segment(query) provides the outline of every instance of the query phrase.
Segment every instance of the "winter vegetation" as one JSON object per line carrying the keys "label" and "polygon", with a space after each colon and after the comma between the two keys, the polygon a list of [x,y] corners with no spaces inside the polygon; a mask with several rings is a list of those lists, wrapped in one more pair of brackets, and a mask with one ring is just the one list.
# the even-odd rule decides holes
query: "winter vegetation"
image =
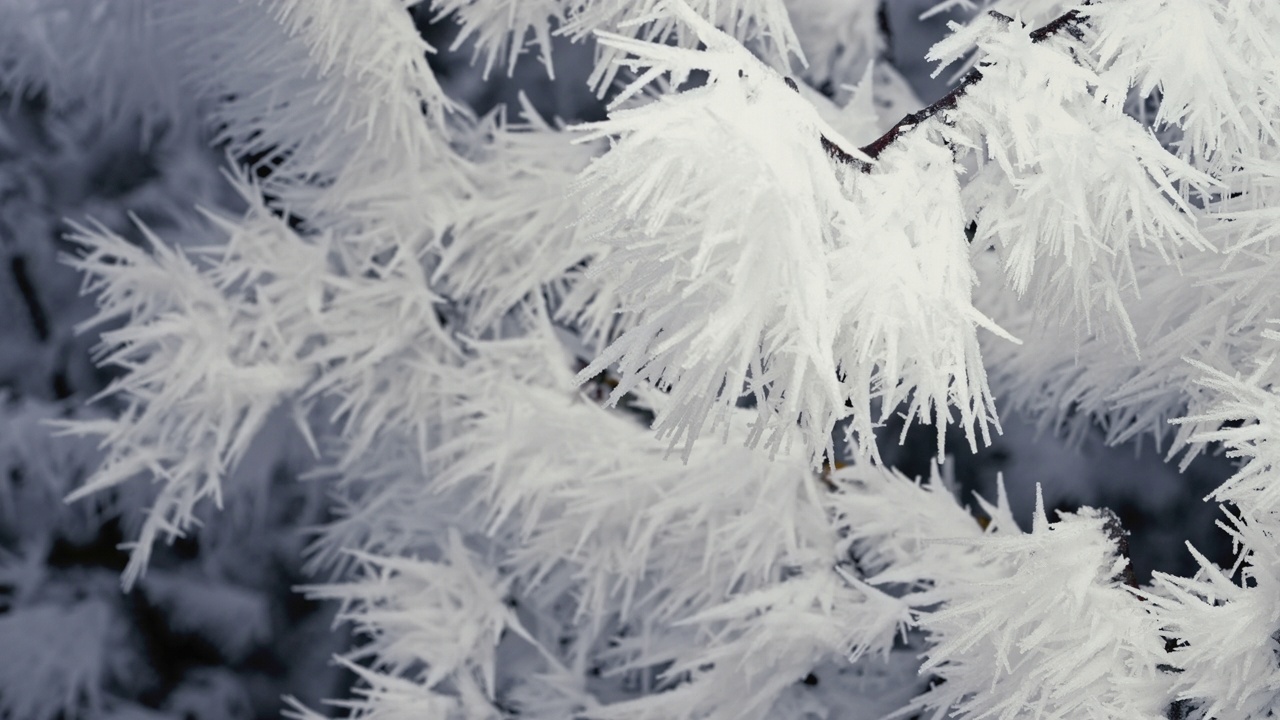
{"label": "winter vegetation", "polygon": [[[0,0],[0,246],[6,270],[0,290],[0,719],[293,717],[641,720],[985,719],[1258,720],[1280,716],[1280,82],[1280,4],[1272,0],[628,0]],[[1125,508],[1036,485],[1065,460],[1023,464],[984,487],[957,477],[957,466],[1029,427],[1072,447],[1125,446],[1155,460],[1101,481],[1178,522],[1216,517],[1216,537],[1144,538]],[[909,82],[906,34],[946,16],[954,22],[926,54],[936,85]],[[1221,481],[1202,488],[1195,469],[1213,455],[1231,462]],[[1180,560],[1135,571],[1135,549],[1146,544]],[[900,443],[924,447],[930,467],[910,473]]]}

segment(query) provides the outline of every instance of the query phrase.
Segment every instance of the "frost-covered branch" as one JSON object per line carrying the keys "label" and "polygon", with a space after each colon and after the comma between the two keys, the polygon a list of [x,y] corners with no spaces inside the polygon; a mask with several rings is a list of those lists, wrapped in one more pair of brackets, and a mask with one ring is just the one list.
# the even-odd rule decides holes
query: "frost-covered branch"
{"label": "frost-covered branch", "polygon": [[[976,355],[976,328],[1001,331],[972,309],[968,297],[972,285],[956,167],[947,151],[918,136],[884,161],[884,172],[866,176],[836,172],[813,136],[839,137],[819,113],[731,38],[684,10],[679,13],[702,34],[705,52],[607,38],[632,52],[635,65],[648,68],[628,93],[667,72],[677,84],[696,68],[709,71],[708,85],[614,114],[610,120],[589,126],[590,137],[617,136],[616,145],[581,174],[582,213],[609,250],[595,259],[588,276],[611,282],[629,316],[623,332],[579,376],[583,381],[618,361],[620,381],[614,400],[643,382],[669,389],[674,402],[654,426],[688,449],[705,430],[716,430],[741,397],[752,397],[759,420],[748,440],[777,452],[798,440],[816,466],[833,453],[831,431],[839,419],[853,418],[852,437],[861,452],[872,454],[872,398],[888,413],[907,400],[910,416],[943,428],[954,407],[972,443],[987,434],[995,414]],[[935,199],[923,214],[908,199],[923,191]]]}
{"label": "frost-covered branch", "polygon": [[[972,85],[982,80],[981,64],[964,75],[954,88],[941,98],[927,107],[906,116],[874,141],[860,148],[861,152],[874,160],[903,134],[945,111],[953,111]],[[1088,19],[1077,10],[1072,9],[1028,34],[1034,44],[1043,42],[1060,33],[1067,33],[1078,39],[1082,37],[1076,25]],[[837,157],[841,162],[854,163],[862,170],[869,171],[873,166],[851,157]],[[987,11],[990,16],[1006,24],[1013,22],[1012,18],[994,11]]]}

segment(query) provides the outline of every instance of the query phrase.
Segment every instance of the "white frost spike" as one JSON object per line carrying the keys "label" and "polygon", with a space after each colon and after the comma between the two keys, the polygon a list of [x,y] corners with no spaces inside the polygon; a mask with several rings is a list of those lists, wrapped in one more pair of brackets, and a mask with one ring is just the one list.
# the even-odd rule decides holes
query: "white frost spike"
{"label": "white frost spike", "polygon": [[[605,29],[628,33],[636,39],[658,44],[689,48],[704,40],[701,31],[690,32],[691,25],[681,22],[674,12],[685,11],[685,17],[707,18],[715,26],[726,28],[736,40],[756,47],[777,67],[789,66],[792,56],[804,64],[804,58],[784,0],[632,0],[572,0],[564,4],[573,7],[568,19],[557,31],[575,41],[602,34]],[[619,66],[620,49],[606,44],[588,82],[602,94],[616,78]]]}
{"label": "white frost spike", "polygon": [[537,45],[539,61],[545,68],[550,79],[555,77],[552,62],[552,34],[555,25],[564,24],[566,4],[560,0],[505,0],[498,2],[476,2],[472,0],[435,0],[430,3],[433,22],[438,22],[448,16],[459,25],[459,31],[448,49],[454,52],[467,45],[473,48],[473,58],[483,58],[483,78],[487,80],[496,63],[505,60],[505,73],[513,75],[518,61],[528,45]]}
{"label": "white frost spike", "polygon": [[1049,524],[1045,508],[1041,483],[1036,483],[1036,491],[1035,508],[1033,512],[1032,533],[1043,532],[1047,530]]}
{"label": "white frost spike", "polygon": [[[997,472],[997,500],[994,505],[980,496],[975,497],[979,506],[987,515],[991,519],[987,529],[993,532],[997,531],[1017,533],[1021,531],[1012,513],[1003,474]],[[1042,508],[1043,502],[1038,483],[1037,485],[1037,496],[1039,504]]]}

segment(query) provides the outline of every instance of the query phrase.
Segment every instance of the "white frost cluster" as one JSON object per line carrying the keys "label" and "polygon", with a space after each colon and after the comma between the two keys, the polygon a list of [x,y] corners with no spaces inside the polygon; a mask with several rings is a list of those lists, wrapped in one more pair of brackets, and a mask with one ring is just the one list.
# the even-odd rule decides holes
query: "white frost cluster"
{"label": "white frost cluster", "polygon": [[995,535],[976,545],[970,559],[976,571],[963,581],[939,586],[924,596],[939,608],[924,613],[919,624],[934,644],[921,671],[933,672],[943,681],[914,701],[915,707],[947,709],[958,718],[992,717],[1008,720],[1025,716],[1160,719],[1169,703],[1165,648],[1156,619],[1143,604],[1143,598],[1123,583],[1128,559],[1120,556],[1108,529],[1109,513],[1085,509],[1050,523],[1039,507],[1030,534]]}
{"label": "white frost cluster", "polygon": [[[967,89],[960,108],[945,115],[956,129],[944,133],[950,143],[973,151],[979,165],[976,174],[964,189],[966,205],[977,228],[976,245],[997,247],[1011,286],[1049,321],[1077,326],[1089,333],[1117,333],[1135,343],[1135,331],[1125,309],[1125,297],[1137,295],[1134,251],[1149,247],[1172,264],[1181,248],[1207,249],[1176,184],[1209,184],[1212,180],[1171,156],[1138,122],[1122,113],[1123,87],[1109,84],[1087,64],[1079,62],[1057,45],[1074,42],[1070,35],[1054,36],[1037,43],[1024,23],[986,16],[933,47],[929,56],[946,65],[977,44],[979,80]],[[1106,183],[1108,193],[1093,192],[1093,182]]]}
{"label": "white frost cluster", "polygon": [[[521,664],[493,670],[492,659],[475,662],[495,675],[459,697],[475,713],[496,690],[522,701],[521,714],[552,718],[567,697],[601,717],[764,718],[816,664],[866,652],[883,658],[909,619],[907,606],[840,566],[840,541],[828,518],[818,480],[801,457],[766,461],[739,443],[698,445],[687,464],[666,460],[666,446],[632,420],[605,409],[573,390],[570,379],[532,342],[505,341],[478,346],[471,367],[441,370],[440,387],[446,388],[437,445],[418,456],[412,437],[401,437],[347,472],[339,490],[351,511],[326,528],[313,551],[327,563],[344,562],[337,548],[354,548],[356,567],[374,566],[427,579],[452,577],[459,569],[426,571],[426,557],[461,557],[460,537],[468,540],[467,558],[493,570],[468,569],[466,577],[486,576],[492,628],[509,627],[529,650]],[[482,606],[460,603],[466,592],[420,595],[415,585],[380,587],[377,621],[368,650],[383,659],[383,643],[415,648],[387,623],[410,623],[423,629],[471,626],[460,614],[481,612]],[[604,676],[629,676],[658,694],[638,694],[603,705],[580,680],[593,662]],[[371,580],[313,588],[317,596],[342,598],[366,608]],[[419,654],[428,687],[455,672],[456,658]],[[744,417],[736,417],[732,429],[736,439],[748,431]],[[520,598],[509,617],[501,600]],[[416,532],[409,532],[423,518],[434,519]],[[361,624],[370,609],[351,614]],[[411,565],[397,557],[422,557]]]}
{"label": "white frost cluster", "polygon": [[[944,428],[954,406],[973,444],[995,415],[978,354],[977,327],[999,330],[969,304],[972,285],[957,172],[949,153],[921,136],[909,137],[868,173],[835,166],[818,137],[854,152],[781,78],[714,29],[691,17],[709,49],[702,53],[613,39],[649,69],[636,86],[665,71],[680,79],[697,68],[709,72],[707,86],[615,115],[594,128],[595,134],[619,137],[611,151],[584,171],[582,212],[610,249],[593,263],[591,277],[618,290],[622,310],[631,316],[624,332],[579,376],[587,378],[617,362],[621,378],[615,399],[644,381],[669,389],[673,407],[654,426],[688,448],[705,429],[715,430],[743,397],[752,399],[759,417],[750,440],[777,451],[792,442],[791,427],[800,426],[803,446],[815,463],[831,453],[831,432],[838,420],[853,418],[853,440],[863,454],[874,454],[872,399],[886,412],[909,398],[909,415]],[[917,191],[927,193],[932,201],[923,209],[913,203]]]}

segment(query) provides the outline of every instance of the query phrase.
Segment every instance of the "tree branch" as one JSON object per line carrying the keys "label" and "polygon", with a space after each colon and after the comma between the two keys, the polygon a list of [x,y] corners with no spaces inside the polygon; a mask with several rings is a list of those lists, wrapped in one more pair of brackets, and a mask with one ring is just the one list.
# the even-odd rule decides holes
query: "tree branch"
{"label": "tree branch", "polygon": [[[971,69],[951,91],[937,101],[921,110],[907,115],[880,137],[860,149],[867,156],[875,160],[902,135],[943,111],[955,109],[971,86],[983,79],[983,75],[979,67]],[[1078,26],[1088,18],[1073,8],[1045,25],[1032,31],[1030,37],[1033,43],[1040,43],[1060,33],[1066,33],[1078,40],[1084,37]],[[859,160],[842,149],[824,134],[820,138],[824,150],[833,158],[842,163],[857,167],[864,172],[870,172],[871,165]],[[989,15],[1006,24],[1014,20],[1009,17],[995,11],[989,11]]]}

